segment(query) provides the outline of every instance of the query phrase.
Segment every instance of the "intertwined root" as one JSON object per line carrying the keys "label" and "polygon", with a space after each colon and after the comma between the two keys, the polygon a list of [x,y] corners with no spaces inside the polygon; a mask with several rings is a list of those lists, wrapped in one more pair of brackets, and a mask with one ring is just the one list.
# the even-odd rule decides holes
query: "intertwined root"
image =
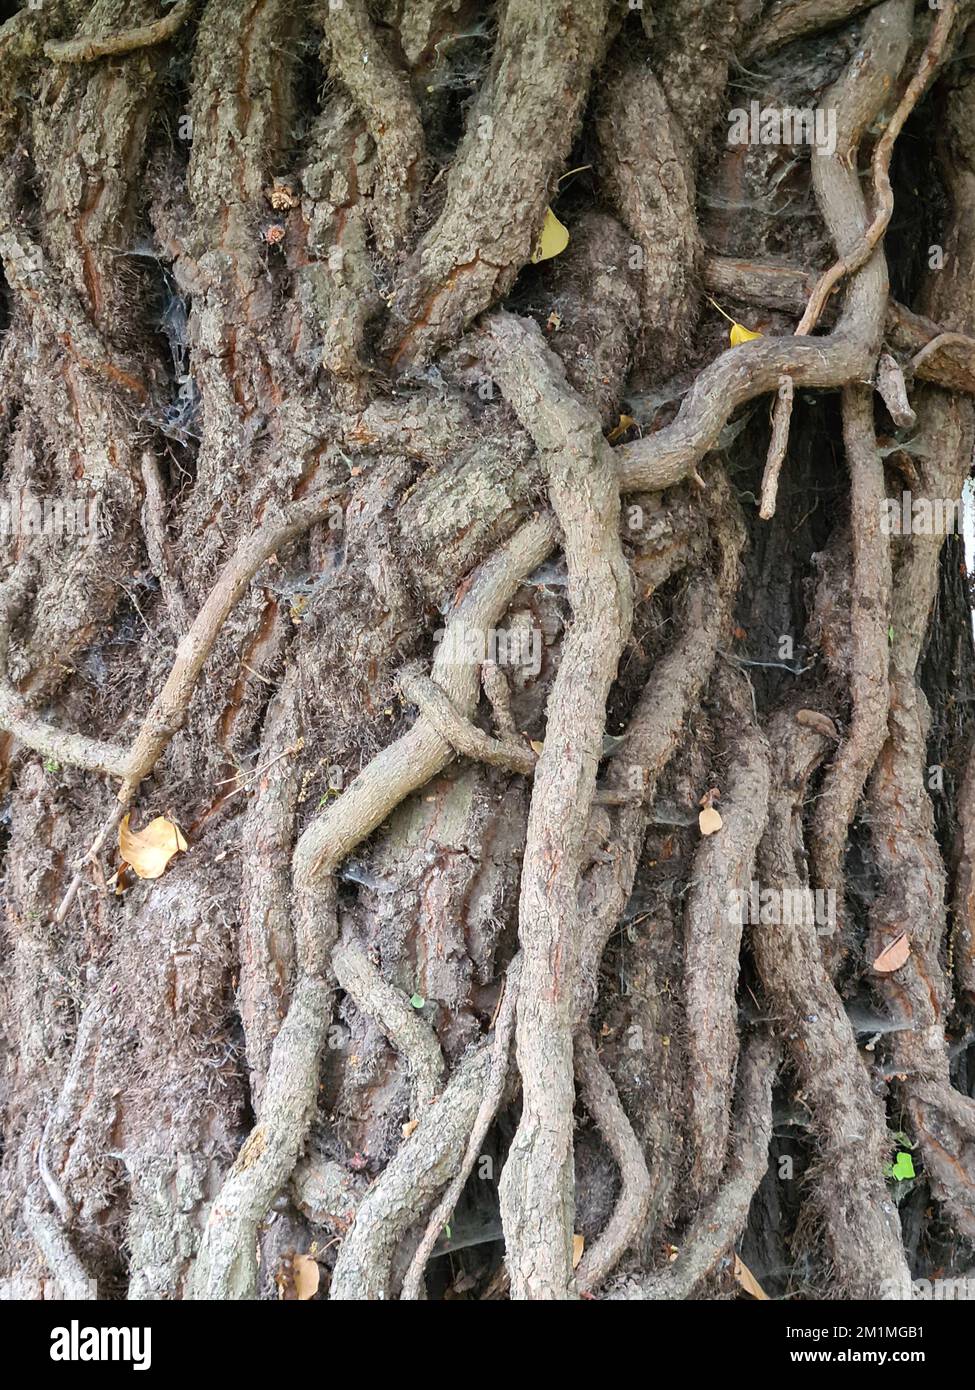
{"label": "intertwined root", "polygon": [[[62,490],[81,480],[114,521],[66,580],[39,545],[9,550],[0,599],[0,720],[17,806],[9,879],[22,1104],[7,1170],[42,1258],[81,1280],[101,1221],[132,1251],[132,1295],[250,1298],[267,1285],[285,1198],[340,1240],[330,1297],[417,1299],[469,1179],[503,1135],[499,1203],[511,1297],[561,1299],[612,1289],[619,1298],[685,1298],[721,1279],[769,1164],[775,1091],[802,1101],[813,1162],[794,1218],[825,1252],[829,1294],[867,1298],[910,1281],[911,1263],[885,1173],[893,1129],[907,1129],[953,1231],[975,1238],[975,1102],[953,1087],[947,1031],[953,980],[973,992],[969,803],[960,796],[954,958],[947,959],[946,870],[929,798],[922,649],[938,594],[941,536],[895,547],[882,525],[889,483],[876,433],[874,385],[895,424],[923,441],[913,485],[928,496],[957,497],[971,459],[975,300],[965,84],[952,89],[946,177],[955,204],[950,295],[934,275],[924,318],[890,299],[885,254],[893,203],[890,158],[906,118],[957,48],[969,7],[948,1],[922,27],[909,0],[869,6],[853,57],[822,98],[836,118],[836,142],[811,160],[816,201],[837,258],[826,274],[706,253],[696,210],[713,105],[735,51],[761,55],[865,8],[855,3],[776,8],[745,36],[741,5],[660,6],[648,61],[606,0],[505,4],[458,147],[443,161],[449,86],[470,41],[451,5],[417,4],[378,23],[363,0],[296,13],[284,0],[183,2],[158,19],[134,0],[64,1],[0,28],[0,71],[51,106],[0,109],[5,191],[0,250],[14,315],[0,358],[11,401],[0,418],[10,491],[46,467]],[[759,516],[774,544],[790,546],[786,500],[803,391],[839,391],[850,517],[822,550],[807,643],[822,656],[783,697],[733,654],[758,538],[721,458],[735,411],[776,393]],[[88,936],[88,885],[124,811],[181,796],[198,832],[192,855],[153,890],[98,908],[99,977],[81,993],[67,1048],[49,1014],[62,940],[34,941],[25,905],[38,901],[53,931]],[[144,553],[158,584],[155,637],[124,676],[132,715],[117,732],[102,703],[84,732],[71,664],[99,639]],[[569,248],[538,282],[558,306],[532,318],[500,306],[530,262],[543,217],[590,106],[604,209],[574,219]],[[178,429],[160,398],[169,368],[156,336],[130,330],[132,283],[118,246],[141,231],[147,178],[180,403]],[[766,333],[659,387],[696,360],[701,280],[722,297],[802,314],[796,333]],[[64,817],[25,751],[119,788],[101,827],[57,828],[42,866],[32,845]],[[780,896],[832,891],[837,927],[736,918],[727,905],[757,879]],[[191,53],[186,166],[151,133],[173,52]],[[895,1021],[880,1068],[867,1068],[843,999],[856,979],[869,981]],[[534,680],[507,677],[489,647],[528,626],[546,634]],[[640,437],[611,448],[628,380],[658,399]],[[211,1022],[233,975],[244,1065]],[[868,844],[875,883],[867,912],[850,868],[850,843]],[[299,115],[315,52],[330,84],[313,121]],[[670,809],[702,795],[721,827],[709,836]],[[903,937],[908,959],[890,975],[869,966]],[[585,1164],[610,1172],[596,1215]],[[865,133],[880,127],[864,199]],[[672,862],[679,895],[652,877]],[[653,912],[634,914],[649,877]]]}

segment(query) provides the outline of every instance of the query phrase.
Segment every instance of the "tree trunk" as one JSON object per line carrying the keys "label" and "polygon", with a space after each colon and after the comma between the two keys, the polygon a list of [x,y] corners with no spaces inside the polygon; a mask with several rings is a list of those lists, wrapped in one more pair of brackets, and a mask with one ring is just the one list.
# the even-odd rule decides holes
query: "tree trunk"
{"label": "tree trunk", "polygon": [[914,10],[913,0],[571,0],[314,0],[49,0],[6,11],[0,30],[1,270],[0,751],[3,871],[1,1273],[41,1296],[90,1284],[106,1299],[735,1299],[908,1298],[912,1279],[965,1276],[975,1235],[975,666],[962,518],[975,432],[975,77],[966,39],[972,0]]}

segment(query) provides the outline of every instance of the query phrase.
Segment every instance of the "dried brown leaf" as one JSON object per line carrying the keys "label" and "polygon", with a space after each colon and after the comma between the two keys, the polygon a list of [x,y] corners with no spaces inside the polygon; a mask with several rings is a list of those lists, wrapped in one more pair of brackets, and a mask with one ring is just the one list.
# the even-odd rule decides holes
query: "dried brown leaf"
{"label": "dried brown leaf", "polygon": [[734,1274],[736,1280],[742,1288],[746,1292],[758,1301],[770,1301],[767,1295],[756,1278],[736,1254],[735,1259]]}
{"label": "dried brown leaf", "polygon": [[295,1257],[293,1264],[293,1274],[295,1291],[298,1300],[303,1301],[309,1300],[317,1293],[320,1283],[320,1270],[316,1261],[310,1256],[306,1254],[300,1254]]}
{"label": "dried brown leaf", "polygon": [[883,949],[873,962],[873,970],[877,973],[886,974],[895,972],[905,964],[910,954],[910,942],[906,933],[902,932],[889,944]]}
{"label": "dried brown leaf", "polygon": [[142,879],[155,879],[160,877],[175,854],[187,849],[187,843],[178,825],[164,817],[157,817],[140,831],[129,830],[129,815],[125,815],[119,826],[119,852],[122,859]]}

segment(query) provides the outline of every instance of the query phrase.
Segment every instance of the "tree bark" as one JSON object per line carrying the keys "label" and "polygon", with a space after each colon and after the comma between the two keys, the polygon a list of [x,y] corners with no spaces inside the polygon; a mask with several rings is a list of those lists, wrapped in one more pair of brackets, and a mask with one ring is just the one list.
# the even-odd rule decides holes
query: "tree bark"
{"label": "tree bark", "polygon": [[[738,1254],[772,1298],[909,1298],[912,1279],[962,1274],[975,1228],[975,763],[972,620],[962,521],[975,432],[975,96],[967,0],[916,10],[910,0],[662,0],[657,4],[326,0],[45,0],[0,22],[0,842],[4,920],[0,998],[0,1278],[27,1280],[39,1298],[94,1282],[104,1299],[297,1299],[296,1255],[318,1261],[320,1299],[744,1299]],[[151,874],[123,858],[123,837],[166,821],[175,852]]]}

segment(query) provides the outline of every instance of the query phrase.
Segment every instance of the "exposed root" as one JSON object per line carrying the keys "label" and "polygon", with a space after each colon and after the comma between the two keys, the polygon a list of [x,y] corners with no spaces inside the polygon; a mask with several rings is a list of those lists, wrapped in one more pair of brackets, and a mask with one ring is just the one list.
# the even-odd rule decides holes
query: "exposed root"
{"label": "exposed root", "polygon": [[826,301],[839,281],[865,265],[879,243],[889,223],[895,205],[889,177],[889,167],[894,145],[908,117],[937,69],[944,52],[956,15],[956,0],[944,0],[939,8],[919,67],[909,83],[873,152],[872,163],[874,213],[871,222],[855,245],[844,251],[818,281],[796,331],[797,335],[810,334],[816,326]]}
{"label": "exposed root", "polygon": [[338,983],[366,1018],[376,1023],[391,1044],[406,1062],[411,1076],[411,1119],[418,1120],[442,1089],[445,1067],[443,1055],[435,1034],[428,1024],[419,1016],[404,994],[386,981],[362,948],[355,943],[346,941],[338,944],[332,953],[332,964]]}
{"label": "exposed root", "polygon": [[954,910],[955,925],[954,942],[954,965],[958,986],[971,1000],[975,1002],[975,747],[969,754],[958,797],[958,828],[955,847],[956,879]]}
{"label": "exposed root", "polygon": [[[975,394],[975,338],[961,332],[948,332],[932,320],[907,308],[893,299],[888,299],[886,332],[892,345],[909,356],[909,374],[951,390]],[[801,313],[812,291],[813,281],[810,272],[785,264],[755,262],[728,257],[712,256],[705,259],[703,274],[705,287],[710,291],[757,307],[778,309],[788,313]],[[828,304],[823,314],[830,316]]]}
{"label": "exposed root", "polygon": [[739,1080],[739,1097],[736,1105],[733,1146],[719,1190],[703,1209],[681,1241],[677,1258],[669,1266],[640,1284],[627,1284],[610,1296],[614,1299],[643,1300],[681,1300],[690,1298],[698,1284],[714,1271],[737,1241],[745,1225],[751,1202],[767,1169],[772,1127],[772,1089],[778,1062],[777,1049],[767,1036],[757,1035],[743,1049]]}
{"label": "exposed root", "polygon": [[[412,792],[423,786],[455,757],[451,745],[421,717],[407,733],[379,753],[354,780],[336,803],[307,826],[296,847],[294,860],[297,883],[311,885],[322,880]],[[478,663],[468,654],[486,650],[485,633],[502,617],[524,577],[546,558],[555,542],[554,520],[543,514],[529,522],[482,564],[469,588],[452,612],[433,664],[431,678],[448,696],[457,710],[470,717],[478,695]]]}
{"label": "exposed root", "polygon": [[313,900],[305,894],[296,907],[296,946],[298,973],[288,1012],[273,1045],[258,1125],[249,1134],[211,1207],[189,1281],[188,1296],[195,1299],[253,1299],[257,1275],[256,1253],[258,1228],[276,1195],[288,1183],[304,1144],[309,1123],[317,1103],[319,1061],[332,1011],[332,992],[328,979],[328,955],[336,934],[334,882],[328,881]]}
{"label": "exposed root", "polygon": [[793,905],[790,913],[770,913],[770,921],[751,922],[750,937],[770,1016],[783,1039],[799,1082],[799,1094],[810,1111],[816,1154],[815,1202],[838,1287],[850,1298],[875,1298],[887,1282],[909,1279],[896,1209],[883,1176],[891,1147],[883,1104],[872,1089],[846,1011],[822,959],[819,930],[828,930],[828,912],[815,912],[812,892],[797,870],[804,857],[802,819],[807,783],[830,748],[828,736],[797,720],[792,703],[772,716],[767,733],[774,758],[768,823],[759,854],[759,877],[763,890],[772,890]]}
{"label": "exposed root", "polygon": [[531,750],[514,735],[502,740],[492,738],[459,714],[443,691],[431,680],[415,669],[405,668],[399,675],[399,685],[406,699],[417,706],[419,711],[458,754],[524,775],[532,775],[537,759]]}
{"label": "exposed root", "polygon": [[30,712],[24,700],[12,684],[7,673],[9,649],[14,622],[27,600],[30,572],[30,566],[20,566],[0,589],[0,727],[27,747],[56,762],[118,777],[124,776],[128,755],[126,750],[119,745],[57,729]]}
{"label": "exposed root", "polygon": [[343,0],[342,5],[323,5],[324,24],[331,55],[331,73],[347,88],[364,116],[377,149],[380,177],[372,199],[371,222],[382,253],[390,258],[404,242],[409,232],[413,211],[420,187],[425,148],[424,132],[406,73],[394,64],[380,40],[363,0]]}
{"label": "exposed root", "polygon": [[909,403],[904,373],[898,362],[889,353],[883,352],[879,358],[876,380],[876,388],[884,402],[893,421],[900,429],[912,429],[916,423],[916,415]]}
{"label": "exposed root", "polygon": [[145,492],[143,511],[143,528],[148,554],[168,608],[176,634],[181,637],[191,625],[183,590],[173,573],[172,562],[166,537],[165,514],[166,501],[156,456],[147,449],[142,456],[142,476]]}
{"label": "exposed root", "polygon": [[275,552],[304,531],[322,515],[329,498],[317,492],[272,517],[243,539],[221,571],[218,579],[189,630],[179,643],[176,658],[167,679],[152,705],[126,759],[125,775],[119,798],[129,799],[151,771],[176,732],[182,727],[197,680],[228,615],[261,565]]}
{"label": "exposed root", "polygon": [[335,1267],[330,1292],[331,1300],[379,1300],[391,1297],[392,1262],[403,1236],[457,1173],[462,1162],[484,1092],[492,1072],[492,1045],[485,1042],[460,1063],[455,1069],[440,1099],[424,1113],[416,1130],[402,1145],[359,1205],[352,1229],[343,1241]]}
{"label": "exposed root", "polygon": [[[926,701],[915,674],[936,589],[942,535],[913,535],[896,574],[891,619],[892,694],[888,737],[871,779],[869,797],[871,836],[882,888],[871,909],[867,959],[873,962],[898,936],[907,935],[911,947],[905,963],[894,972],[876,975],[876,984],[892,1012],[905,1020],[905,1027],[890,1036],[890,1062],[918,1139],[932,1190],[945,1203],[958,1230],[975,1238],[975,1102],[952,1089],[944,1025],[951,993],[940,962],[945,934],[945,872],[934,830],[931,802],[925,780],[928,714]],[[970,404],[932,392],[917,401],[918,414],[931,451],[925,462],[925,488],[937,495],[957,496],[969,467],[973,424]]]}
{"label": "exposed root", "polygon": [[805,35],[820,32],[842,24],[860,12],[876,4],[879,0],[778,0],[762,15],[761,22],[745,50],[746,56],[769,54]]}
{"label": "exposed root", "polygon": [[626,1115],[611,1077],[599,1059],[594,1043],[588,1033],[578,1033],[575,1042],[575,1068],[581,1098],[614,1157],[620,1172],[621,1190],[611,1218],[595,1242],[583,1255],[576,1272],[576,1282],[581,1293],[598,1288],[626,1252],[643,1234],[656,1186],[651,1176],[640,1144]]}
{"label": "exposed root", "polygon": [[509,965],[504,986],[504,996],[497,1015],[490,1070],[462,1163],[430,1218],[404,1279],[400,1297],[403,1302],[421,1299],[424,1271],[440,1233],[448,1222],[479,1155],[484,1141],[501,1103],[509,1070],[511,1043],[514,1029],[523,958],[518,953]]}
{"label": "exposed root", "polygon": [[744,540],[740,517],[736,514],[727,483],[718,475],[708,487],[714,506],[712,522],[720,552],[716,575],[697,578],[688,587],[679,638],[656,664],[628,723],[625,742],[609,764],[608,785],[628,791],[635,775],[640,787],[640,800],[634,805],[631,795],[617,819],[612,838],[615,852],[610,860],[595,863],[586,870],[580,889],[579,995],[576,1007],[576,1024],[584,1026],[595,1003],[598,966],[610,936],[621,919],[631,893],[650,818],[658,779],[675,751],[690,711],[695,707],[713,667],[718,646],[730,617],[739,579],[739,559]]}
{"label": "exposed root", "polygon": [[[621,219],[640,249],[641,322],[643,326],[642,361],[664,374],[672,370],[686,352],[697,304],[696,272],[702,249],[694,210],[696,193],[688,139],[671,113],[658,81],[640,53],[621,59],[596,124],[604,156],[600,172]],[[647,129],[656,132],[652,147],[646,141]]]}
{"label": "exposed root", "polygon": [[744,677],[722,673],[716,689],[727,711],[728,729],[735,728],[732,757],[721,799],[722,829],[702,841],[695,857],[685,912],[684,972],[688,1042],[689,1137],[692,1150],[691,1183],[702,1198],[710,1194],[717,1182],[726,1157],[738,1041],[736,993],[742,925],[732,907],[735,895],[748,891],[754,858],[766,822],[769,791],[769,749],[751,717],[751,699]]}
{"label": "exposed root", "polygon": [[619,539],[619,497],[609,449],[602,437],[598,416],[568,390],[561,363],[546,349],[535,326],[499,314],[490,321],[487,354],[492,371],[547,463],[550,497],[563,533],[573,620],[548,706],[546,739],[536,770],[521,879],[519,930],[524,962],[518,1010],[517,1055],[523,1098],[521,1117],[499,1185],[513,1298],[565,1298],[572,1280],[572,1010],[576,975],[577,891],[606,715],[606,702],[632,618],[631,580]]}
{"label": "exposed root", "polygon": [[891,575],[889,541],[882,528],[886,495],[883,465],[874,434],[872,394],[864,387],[850,386],[843,391],[843,429],[851,480],[851,540],[853,556],[850,623],[856,657],[849,676],[852,711],[849,732],[826,774],[812,822],[810,844],[817,886],[838,893],[844,880],[843,863],[847,832],[868,776],[885,739],[889,692],[888,676]]}
{"label": "exposed root", "polygon": [[61,1299],[86,1300],[92,1298],[92,1282],[60,1223],[45,1209],[37,1192],[30,1192],[25,1200],[23,1210],[26,1224],[52,1276]]}
{"label": "exposed root", "polygon": [[[397,276],[387,345],[395,365],[422,364],[507,291],[531,255],[540,230],[553,179],[561,170],[585,101],[591,71],[603,54],[609,11],[607,0],[581,0],[574,6],[571,30],[563,27],[554,11],[528,0],[512,0],[503,11],[492,68],[469,113],[466,133],[450,168],[444,210]],[[525,81],[525,68],[530,65],[531,79]]]}
{"label": "exposed root", "polygon": [[264,771],[257,781],[246,817],[244,840],[250,848],[243,861],[240,904],[238,1007],[244,1031],[252,1104],[259,1117],[273,1044],[289,1007],[295,951],[291,906],[291,860],[300,779],[293,758],[285,755],[301,745],[303,721],[298,667],[292,666],[268,707],[259,759]]}
{"label": "exposed root", "polygon": [[117,828],[125,812],[125,805],[116,799],[114,806],[83,857],[78,861],[76,871],[54,916],[54,924],[60,924],[65,920],[84,877],[86,867],[95,861],[101,850]]}
{"label": "exposed root", "polygon": [[779,388],[773,412],[772,432],[766,464],[761,487],[760,518],[767,521],[774,515],[777,496],[779,477],[787,451],[794,395],[794,388],[791,376],[783,376],[780,381]]}
{"label": "exposed root", "polygon": [[169,12],[153,22],[114,34],[99,37],[83,35],[66,41],[48,41],[44,46],[44,53],[51,60],[67,64],[87,63],[106,57],[118,56],[150,48],[175,36],[194,8],[195,0],[178,0]]}

